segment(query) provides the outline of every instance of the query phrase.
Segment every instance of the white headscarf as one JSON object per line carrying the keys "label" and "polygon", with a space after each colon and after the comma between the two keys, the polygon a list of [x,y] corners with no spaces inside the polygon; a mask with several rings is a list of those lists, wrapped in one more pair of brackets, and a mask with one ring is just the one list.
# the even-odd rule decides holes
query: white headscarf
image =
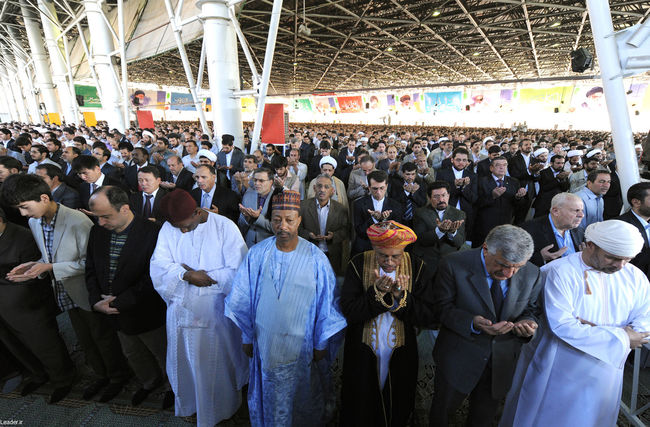
{"label": "white headscarf", "polygon": [[586,228],[585,235],[585,240],[590,241],[606,252],[619,257],[634,258],[642,249],[644,244],[644,240],[637,228],[633,225],[620,220],[608,220],[601,222],[593,223]]}

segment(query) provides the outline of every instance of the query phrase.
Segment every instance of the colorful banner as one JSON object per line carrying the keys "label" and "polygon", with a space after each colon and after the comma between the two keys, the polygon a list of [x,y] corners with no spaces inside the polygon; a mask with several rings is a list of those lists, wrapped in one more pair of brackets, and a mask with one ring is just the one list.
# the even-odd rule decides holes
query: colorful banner
{"label": "colorful banner", "polygon": [[569,111],[572,104],[572,100],[574,92],[574,87],[570,86],[560,86],[562,87],[538,88],[525,88],[520,90],[519,97],[519,104],[533,111],[548,112],[554,112],[556,108],[561,112]]}
{"label": "colorful banner", "polygon": [[80,95],[83,102],[78,104],[83,107],[92,108],[101,108],[102,106],[101,101],[98,95],[96,87],[93,86],[75,85],[75,94],[79,99]]}
{"label": "colorful banner", "polygon": [[169,110],[169,106],[167,102],[167,92],[165,91],[157,91],[156,98],[156,109],[158,109]]}
{"label": "colorful banner", "polygon": [[193,99],[191,94],[174,92],[168,94],[170,106],[170,109],[173,110],[190,111],[195,110]]}
{"label": "colorful banner", "polygon": [[245,113],[254,113],[256,110],[256,106],[255,101],[253,97],[243,97],[242,99],[241,97],[241,102],[242,112]]}
{"label": "colorful banner", "polygon": [[313,111],[312,104],[311,100],[308,98],[303,98],[299,99],[294,100],[294,108],[295,110],[306,111]]}
{"label": "colorful banner", "polygon": [[97,122],[95,112],[91,111],[87,112],[82,112],[85,125],[90,127],[91,126],[96,126]]}
{"label": "colorful banner", "polygon": [[424,109],[427,113],[436,112],[460,112],[462,108],[462,91],[451,91],[449,92],[430,92],[424,93]]}
{"label": "colorful banner", "polygon": [[328,97],[318,96],[313,98],[314,102],[315,111],[319,113],[332,113],[336,112],[336,105],[333,97]]}
{"label": "colorful banner", "polygon": [[337,98],[339,108],[340,113],[358,113],[364,111],[363,105],[363,101],[361,96],[342,96]]}
{"label": "colorful banner", "polygon": [[372,94],[365,96],[365,102],[368,110],[373,111],[384,109],[386,106],[386,99],[380,95]]}
{"label": "colorful banner", "polygon": [[136,108],[149,108],[156,107],[157,100],[158,96],[157,91],[142,90],[138,89],[131,92],[130,97],[131,105]]}
{"label": "colorful banner", "polygon": [[[62,124],[61,119],[59,113],[51,113],[43,115],[46,122],[52,124],[60,125]],[[92,126],[96,125],[96,120],[94,125],[89,125],[87,126]],[[87,113],[83,113],[85,117],[85,115]],[[94,117],[94,111],[92,114],[93,114]]]}
{"label": "colorful banner", "polygon": [[401,93],[398,97],[399,100],[398,109],[404,111],[412,111],[423,112],[424,108],[422,101],[421,93]]}

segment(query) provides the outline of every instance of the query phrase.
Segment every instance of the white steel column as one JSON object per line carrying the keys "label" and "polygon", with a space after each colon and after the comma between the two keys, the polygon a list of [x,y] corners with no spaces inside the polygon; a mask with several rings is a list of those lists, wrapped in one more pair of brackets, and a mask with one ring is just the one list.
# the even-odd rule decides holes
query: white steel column
{"label": "white steel column", "polygon": [[234,136],[235,144],[243,150],[243,127],[241,115],[241,99],[233,94],[240,89],[240,80],[238,59],[237,40],[235,32],[229,16],[228,7],[228,2],[224,0],[197,0],[196,5],[201,8],[201,16],[204,30],[203,43],[207,45],[205,49],[212,106],[213,130],[220,144],[221,135],[230,134]]}
{"label": "white steel column", "polygon": [[[59,37],[61,30],[58,26],[58,18],[54,4],[52,0],[38,0],[38,6],[41,11],[40,16],[45,37],[45,43],[48,50],[52,75],[52,79],[57,91],[63,115],[62,119],[68,124],[75,123],[79,123],[76,105],[76,98],[74,92],[71,91],[70,86],[66,78],[67,70],[63,53],[63,42]],[[47,10],[47,15],[43,12]]]}
{"label": "white steel column", "polygon": [[100,95],[103,109],[107,119],[108,124],[110,128],[116,128],[123,133],[126,127],[121,101],[121,89],[118,83],[115,69],[111,60],[111,54],[114,50],[114,45],[111,33],[102,15],[101,4],[100,0],[84,0],[83,3],[86,11],[90,33],[90,42],[92,46],[93,58],[95,62],[95,68],[98,75],[101,88]]}
{"label": "white steel column", "polygon": [[278,29],[282,8],[282,0],[274,0],[270,21],[265,55],[262,74],[257,103],[257,109],[252,140],[251,141],[251,149],[259,148],[262,123],[264,113],[265,103],[270,77]]}
{"label": "white steel column", "polygon": [[[175,14],[170,0],[165,0],[165,4],[168,14],[169,22],[173,32],[177,46],[188,82],[190,92],[202,127],[203,133],[210,134],[209,128],[204,114],[201,101],[198,96],[198,89],[195,82],[184,45],[182,39],[182,31],[181,24],[179,23],[177,14]],[[182,6],[182,0],[178,9],[179,14]]]}
{"label": "white steel column", "polygon": [[0,51],[2,55],[4,65],[7,76],[7,82],[11,90],[14,101],[16,105],[18,119],[22,122],[26,123],[29,121],[29,117],[26,106],[26,102],[24,98],[16,72],[16,65],[13,59],[13,55],[9,46],[0,42]]}
{"label": "white steel column", "polygon": [[25,0],[21,0],[21,8],[30,48],[33,61],[36,78],[36,86],[40,91],[47,113],[60,113],[59,109],[47,57],[45,52],[43,39],[41,34],[36,15],[32,9],[26,5]]}
{"label": "white steel column", "polygon": [[617,170],[620,181],[624,204],[628,205],[625,196],[630,186],[638,182],[640,178],[634,145],[634,141],[626,99],[626,94],[623,81],[620,61],[608,2],[600,0],[587,0],[587,3],[594,42],[596,49],[610,121],[617,164]]}
{"label": "white steel column", "polygon": [[7,105],[11,121],[19,121],[20,119],[18,112],[18,109],[14,100],[12,91],[8,81],[7,77],[3,75],[4,76],[0,76],[0,82],[1,86],[0,87],[3,91]]}
{"label": "white steel column", "polygon": [[34,123],[41,123],[43,119],[40,114],[37,99],[33,87],[31,79],[28,74],[27,69],[27,62],[28,58],[25,54],[21,46],[18,45],[19,37],[17,32],[14,27],[10,26],[7,28],[9,36],[13,39],[11,45],[16,65],[16,74],[17,74],[25,101],[29,117],[27,122]]}

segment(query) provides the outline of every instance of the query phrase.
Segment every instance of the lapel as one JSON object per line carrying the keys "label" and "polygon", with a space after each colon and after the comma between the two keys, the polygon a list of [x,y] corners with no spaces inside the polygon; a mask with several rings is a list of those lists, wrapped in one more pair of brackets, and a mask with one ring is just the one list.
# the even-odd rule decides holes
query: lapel
{"label": "lapel", "polygon": [[52,257],[54,258],[61,241],[63,235],[66,230],[67,226],[67,216],[66,207],[62,205],[59,205],[59,210],[55,223],[55,230],[53,234],[53,238]]}
{"label": "lapel", "polygon": [[[133,225],[131,229],[128,234],[127,239],[121,252],[119,257],[117,267],[116,265],[115,278],[117,276],[124,266],[124,264],[128,258],[130,258],[129,254],[133,254],[136,253],[136,248],[139,243],[141,243],[141,240],[138,235],[139,229],[136,216],[133,221],[134,221]],[[110,240],[107,245],[103,247],[110,247]],[[110,232],[106,235],[110,237]],[[107,257],[107,262],[111,262],[110,261]],[[105,265],[109,265],[108,263]]]}
{"label": "lapel", "polygon": [[[308,202],[307,208],[306,210],[309,221],[314,224],[318,226],[319,226],[319,221],[316,204],[317,203],[317,199],[313,198],[313,203]],[[330,208],[330,212],[328,215],[328,221],[329,223],[329,218],[331,214],[331,210]],[[317,233],[315,234],[320,234],[319,228]],[[331,208],[331,203],[330,206]]]}
{"label": "lapel", "polygon": [[486,306],[490,310],[493,315],[496,315],[490,292],[485,275],[484,274],[483,267],[480,258],[480,251],[483,249],[478,249],[474,250],[473,259],[473,264],[468,270],[468,274],[467,279],[472,285]]}
{"label": "lapel", "polygon": [[520,271],[513,275],[509,281],[507,294],[503,304],[501,315],[501,319],[505,320],[509,318],[510,314],[514,308],[515,304],[518,300],[521,292],[521,288],[526,285],[522,281],[523,273]]}
{"label": "lapel", "polygon": [[330,206],[326,223],[326,231],[331,229],[334,222],[337,221],[339,212],[335,209],[334,202],[336,201],[330,200]]}
{"label": "lapel", "polygon": [[644,242],[644,246],[647,247],[649,246],[648,238],[645,229],[643,225],[638,219],[632,212],[630,209],[627,214],[632,220],[634,224],[642,235]]}

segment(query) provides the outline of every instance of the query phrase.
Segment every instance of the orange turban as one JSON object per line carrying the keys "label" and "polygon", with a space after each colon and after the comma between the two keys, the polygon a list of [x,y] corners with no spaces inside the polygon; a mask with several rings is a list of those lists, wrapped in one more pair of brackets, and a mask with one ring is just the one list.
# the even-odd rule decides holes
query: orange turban
{"label": "orange turban", "polygon": [[413,230],[403,225],[391,220],[389,221],[378,223],[371,226],[367,229],[367,234],[373,246],[384,248],[402,248],[416,241],[417,237]]}

